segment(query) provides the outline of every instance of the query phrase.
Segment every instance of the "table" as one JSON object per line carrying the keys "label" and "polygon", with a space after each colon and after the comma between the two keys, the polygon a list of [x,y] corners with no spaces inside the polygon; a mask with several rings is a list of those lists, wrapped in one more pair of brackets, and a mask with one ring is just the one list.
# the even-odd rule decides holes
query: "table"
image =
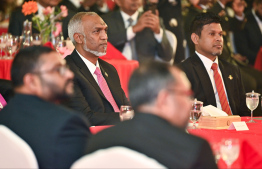
{"label": "table", "polygon": [[0,59],[0,79],[4,79],[11,80],[10,70],[11,70],[12,61],[11,59],[9,60],[4,59]]}
{"label": "table", "polygon": [[[197,130],[189,129],[188,131],[190,134],[198,136],[207,140],[210,143],[211,147],[213,143],[217,143],[219,142],[224,138],[238,138],[240,141],[241,148],[240,149],[240,154],[237,160],[232,164],[232,168],[262,168],[262,120],[256,120],[256,118],[253,119],[259,123],[247,123],[247,125],[249,129],[248,131],[240,131],[223,129],[223,130],[201,129],[195,129]],[[90,127],[90,131],[94,134],[95,134],[107,128],[112,127],[110,126],[92,126],[94,127]],[[226,168],[226,165],[223,160],[219,160],[218,164],[219,168]],[[250,117],[241,117],[241,121],[248,121]]]}

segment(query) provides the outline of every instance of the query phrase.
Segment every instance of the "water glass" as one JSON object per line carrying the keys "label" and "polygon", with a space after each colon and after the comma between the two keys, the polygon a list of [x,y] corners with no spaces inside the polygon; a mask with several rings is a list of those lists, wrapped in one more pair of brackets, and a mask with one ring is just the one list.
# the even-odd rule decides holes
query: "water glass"
{"label": "water glass", "polygon": [[257,107],[259,102],[259,98],[260,94],[258,93],[256,93],[253,91],[249,93],[246,93],[246,103],[247,107],[251,110],[251,120],[246,123],[258,123],[253,120],[253,109],[254,111]]}
{"label": "water glass", "polygon": [[128,105],[122,105],[120,108],[120,114],[119,112],[120,119],[121,121],[130,120],[134,117],[134,111],[132,107]]}
{"label": "water glass", "polygon": [[42,39],[41,40],[41,35],[37,33],[34,33],[33,36],[32,45],[41,45]]}
{"label": "water glass", "polygon": [[7,59],[13,59],[14,55],[17,51],[18,49],[19,37],[17,36],[9,36],[6,43],[6,45],[5,49],[6,47],[7,57],[8,55]]}
{"label": "water glass", "polygon": [[220,153],[222,158],[225,162],[226,163],[228,168],[231,168],[231,166],[236,159],[238,158],[240,149],[239,142],[239,140],[237,139],[223,139],[220,146]]}
{"label": "water glass", "polygon": [[203,102],[199,101],[195,98],[195,99],[192,103],[192,107],[190,111],[190,119],[193,123],[193,124],[192,128],[189,129],[197,129],[196,124],[196,123],[199,119],[202,114]]}

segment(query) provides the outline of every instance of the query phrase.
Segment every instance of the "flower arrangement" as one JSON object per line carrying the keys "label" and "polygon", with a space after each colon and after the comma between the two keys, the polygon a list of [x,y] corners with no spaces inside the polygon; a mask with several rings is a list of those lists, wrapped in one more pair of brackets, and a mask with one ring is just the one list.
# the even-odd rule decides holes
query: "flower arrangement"
{"label": "flower arrangement", "polygon": [[25,2],[22,6],[22,12],[25,16],[33,14],[32,21],[34,29],[35,28],[39,31],[42,37],[42,42],[45,43],[48,41],[51,36],[57,37],[62,31],[62,26],[60,22],[57,22],[68,15],[68,10],[65,6],[61,5],[59,10],[56,12],[55,13],[54,8],[52,8],[49,6],[43,9],[43,11],[44,19],[41,19],[40,16],[35,14],[38,10],[37,2],[33,1],[27,1],[29,2]]}

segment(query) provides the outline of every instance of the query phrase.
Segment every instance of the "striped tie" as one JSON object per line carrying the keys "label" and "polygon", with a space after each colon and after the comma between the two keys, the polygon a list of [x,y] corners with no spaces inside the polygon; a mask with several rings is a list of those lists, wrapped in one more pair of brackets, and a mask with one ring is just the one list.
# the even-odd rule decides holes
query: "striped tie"
{"label": "striped tie", "polygon": [[120,112],[118,107],[116,103],[108,86],[106,81],[101,73],[100,69],[97,66],[96,69],[94,73],[95,75],[96,73],[97,77],[100,88],[102,91],[107,100],[109,101],[113,108],[115,112]]}
{"label": "striped tie", "polygon": [[228,114],[228,115],[232,115],[232,113],[229,105],[228,102],[225,91],[223,85],[222,79],[218,71],[218,67],[217,63],[213,63],[211,67],[211,69],[212,69],[214,73],[214,77],[215,83],[219,98],[221,104],[222,110]]}

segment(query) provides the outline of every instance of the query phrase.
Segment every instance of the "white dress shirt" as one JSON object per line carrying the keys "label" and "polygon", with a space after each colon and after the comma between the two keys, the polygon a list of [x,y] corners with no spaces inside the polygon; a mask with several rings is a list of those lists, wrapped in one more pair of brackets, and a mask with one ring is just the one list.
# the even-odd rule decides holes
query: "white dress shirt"
{"label": "white dress shirt", "polygon": [[217,107],[218,108],[222,110],[221,104],[220,101],[216,87],[215,81],[214,78],[214,72],[211,68],[213,63],[217,63],[218,67],[218,73],[220,74],[222,81],[223,87],[226,93],[227,101],[228,99],[227,92],[225,87],[221,72],[219,67],[218,60],[217,56],[214,62],[208,58],[202,55],[196,51],[195,52],[199,57],[204,65],[206,69],[212,84],[213,89],[215,96]]}
{"label": "white dress shirt", "polygon": [[98,81],[97,76],[94,72],[95,72],[97,66],[101,71],[98,60],[96,63],[96,65],[95,65],[89,61],[89,60],[84,57],[76,50],[76,51],[79,55],[80,57],[86,65],[92,75],[97,83],[99,85]]}
{"label": "white dress shirt", "polygon": [[[136,11],[133,15],[129,16],[129,15],[122,11],[120,11],[121,14],[124,21],[125,27],[127,30],[127,40],[128,40],[125,45],[123,49],[122,53],[128,60],[132,60],[132,52],[131,48],[130,43],[129,41],[133,39],[136,35],[136,33],[134,33],[132,28],[133,24],[134,26],[137,22],[138,17],[139,13],[139,11]],[[160,28],[160,33],[158,34],[154,34],[154,35],[156,39],[159,43],[162,41],[163,34],[163,30],[164,29]],[[134,19],[133,20],[132,26],[131,26],[129,28],[129,23],[128,19],[130,18]]]}

